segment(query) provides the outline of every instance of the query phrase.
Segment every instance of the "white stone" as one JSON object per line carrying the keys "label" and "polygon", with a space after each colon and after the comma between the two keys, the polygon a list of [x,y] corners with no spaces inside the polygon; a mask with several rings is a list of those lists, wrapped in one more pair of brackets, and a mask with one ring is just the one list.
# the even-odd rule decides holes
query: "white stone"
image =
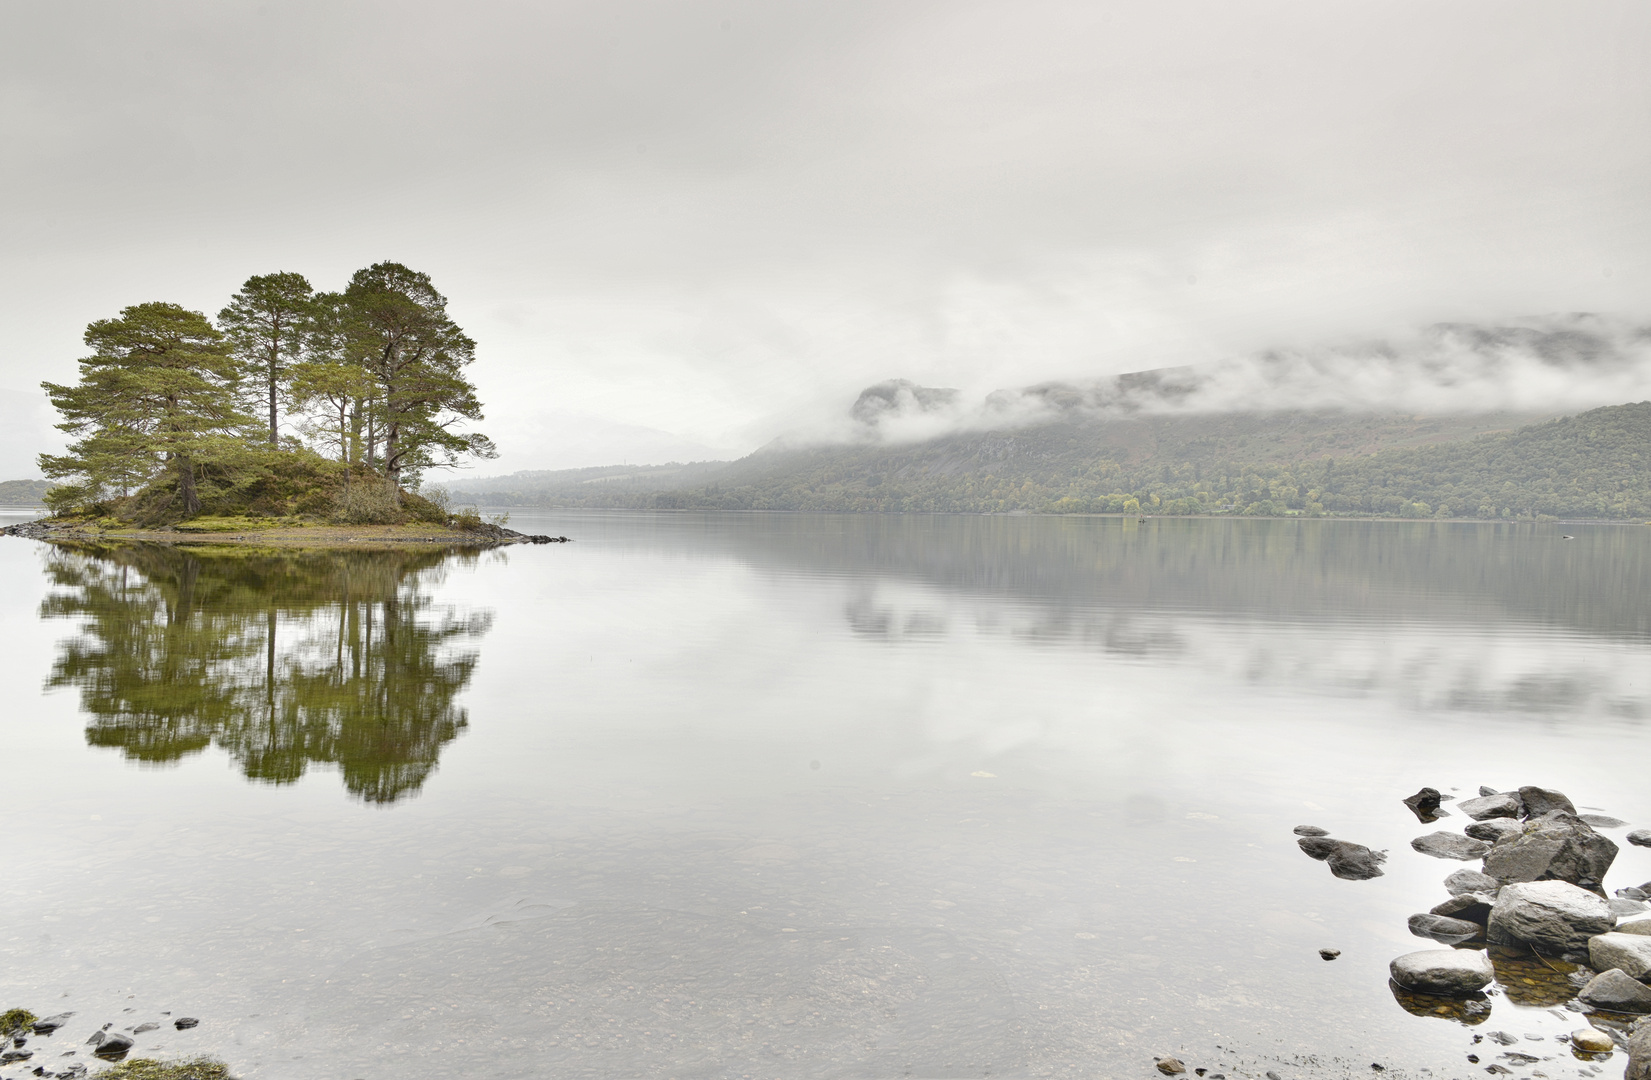
{"label": "white stone", "polygon": [[1613,932],[1592,937],[1588,942],[1590,963],[1596,970],[1605,971],[1614,968],[1619,969],[1632,978],[1643,981],[1651,976],[1651,936],[1640,934],[1629,934]]}
{"label": "white stone", "polygon": [[1407,989],[1421,993],[1455,997],[1467,996],[1481,990],[1493,980],[1495,972],[1489,959],[1483,952],[1451,949],[1416,951],[1396,958],[1390,963],[1390,975],[1397,984]]}

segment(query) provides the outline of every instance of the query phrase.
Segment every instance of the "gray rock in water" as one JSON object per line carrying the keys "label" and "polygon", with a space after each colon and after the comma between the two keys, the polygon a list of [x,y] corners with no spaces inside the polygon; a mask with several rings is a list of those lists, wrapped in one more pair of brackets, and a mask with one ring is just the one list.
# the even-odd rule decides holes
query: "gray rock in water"
{"label": "gray rock in water", "polygon": [[1341,954],[1340,950],[1329,948],[1322,948],[1317,951],[1324,961],[1332,961],[1338,958]]}
{"label": "gray rock in water", "polygon": [[93,1032],[86,1041],[87,1045],[98,1046],[103,1042],[106,1036],[105,1031],[99,1030]]}
{"label": "gray rock in water", "polygon": [[1521,801],[1519,796],[1511,794],[1496,794],[1462,801],[1459,805],[1460,810],[1477,821],[1481,821],[1492,818],[1517,818],[1521,809]]}
{"label": "gray rock in water", "polygon": [[1179,1075],[1187,1072],[1184,1064],[1172,1056],[1155,1058],[1156,1068],[1165,1075]]}
{"label": "gray rock in water", "polygon": [[1384,875],[1379,865],[1386,861],[1386,854],[1358,844],[1324,837],[1303,837],[1298,842],[1298,846],[1311,857],[1328,863],[1334,876],[1349,880],[1366,880]]}
{"label": "gray rock in water", "polygon": [[115,1059],[123,1056],[134,1046],[134,1039],[129,1035],[118,1032],[109,1032],[101,1043],[94,1051],[95,1056],[107,1059]]}
{"label": "gray rock in water", "polygon": [[1491,848],[1485,859],[1484,871],[1504,884],[1553,879],[1579,884],[1597,885],[1603,881],[1618,852],[1617,845],[1594,830],[1574,814],[1555,811],[1526,822],[1519,836],[1505,839]]}
{"label": "gray rock in water", "polygon": [[182,1017],[174,1020],[174,1027],[179,1030],[183,1030],[193,1028],[199,1025],[200,1021],[196,1018],[190,1017]]}
{"label": "gray rock in water", "polygon": [[1614,932],[1626,934],[1651,936],[1651,912],[1641,912],[1621,918]]}
{"label": "gray rock in water", "polygon": [[1651,910],[1651,906],[1644,901],[1620,896],[1607,901],[1613,913],[1620,917],[1632,916]]}
{"label": "gray rock in water", "polygon": [[1425,824],[1449,815],[1440,809],[1441,793],[1436,789],[1429,787],[1423,787],[1415,794],[1401,801]]}
{"label": "gray rock in water", "polygon": [[154,1022],[146,1022],[137,1026],[133,1030],[133,1034],[140,1034],[159,1029],[160,1025]]}
{"label": "gray rock in water", "polygon": [[1466,868],[1462,868],[1451,873],[1444,881],[1445,888],[1453,897],[1471,892],[1487,892],[1494,893],[1498,887],[1498,883],[1492,878],[1480,872]]}
{"label": "gray rock in water", "polygon": [[1614,1043],[1608,1034],[1592,1027],[1587,1027],[1574,1030],[1570,1036],[1570,1042],[1575,1049],[1588,1053],[1611,1053],[1614,1049]]}
{"label": "gray rock in water", "polygon": [[1641,1020],[1636,1026],[1628,1042],[1629,1062],[1624,1075],[1624,1080],[1651,1080],[1651,1024]]}
{"label": "gray rock in water", "polygon": [[1303,837],[1324,837],[1329,835],[1329,831],[1320,827],[1308,825],[1300,825],[1293,829],[1294,834]]}
{"label": "gray rock in water", "polygon": [[1494,970],[1488,957],[1483,952],[1449,949],[1416,951],[1399,957],[1390,962],[1390,975],[1398,985],[1412,991],[1448,997],[1462,997],[1477,993],[1494,979]]}
{"label": "gray rock in water", "polygon": [[44,1035],[53,1033],[64,1025],[75,1014],[71,1012],[66,1012],[40,1019],[34,1023],[32,1029],[34,1033]]}
{"label": "gray rock in water", "polygon": [[1561,810],[1569,814],[1575,815],[1577,811],[1574,805],[1564,794],[1555,790],[1531,786],[1523,786],[1517,790],[1523,805],[1522,816],[1528,819],[1540,817],[1555,810]]}
{"label": "gray rock in water", "polygon": [[1632,978],[1619,969],[1611,968],[1591,979],[1578,994],[1579,999],[1594,1007],[1616,1012],[1651,1013],[1651,988]]}
{"label": "gray rock in water", "polygon": [[1479,923],[1430,913],[1410,915],[1408,922],[1409,931],[1417,937],[1427,937],[1445,944],[1454,944],[1472,939],[1480,935],[1482,928]]}
{"label": "gray rock in water", "polygon": [[1651,898],[1651,892],[1642,887],[1626,887],[1615,890],[1618,897],[1634,900],[1644,901]]}
{"label": "gray rock in water", "polygon": [[1578,815],[1581,819],[1596,829],[1603,828],[1619,828],[1625,826],[1627,822],[1607,815],[1594,813],[1584,813]]}
{"label": "gray rock in water", "polygon": [[1616,968],[1631,978],[1644,981],[1651,977],[1651,935],[1614,932],[1603,932],[1588,940],[1589,965],[1600,971]]}
{"label": "gray rock in water", "polygon": [[1644,847],[1651,847],[1651,829],[1636,829],[1626,835],[1627,841],[1631,844]]}
{"label": "gray rock in water", "polygon": [[1476,822],[1464,829],[1465,835],[1494,844],[1505,837],[1521,834],[1522,826],[1517,819],[1506,817],[1499,817]]}
{"label": "gray rock in water", "polygon": [[1479,796],[1484,797],[1499,794],[1497,789],[1487,786],[1481,785],[1478,790]]}
{"label": "gray rock in water", "polygon": [[1457,895],[1431,909],[1432,914],[1470,921],[1483,925],[1487,923],[1496,898],[1494,893],[1466,893]]}
{"label": "gray rock in water", "polygon": [[1487,923],[1487,936],[1493,943],[1506,944],[1523,943],[1551,952],[1579,951],[1586,948],[1589,938],[1608,932],[1616,922],[1603,898],[1567,882],[1550,880],[1504,886],[1499,892]]}
{"label": "gray rock in water", "polygon": [[1413,850],[1438,858],[1466,861],[1483,857],[1491,850],[1491,844],[1455,833],[1441,831],[1411,840]]}

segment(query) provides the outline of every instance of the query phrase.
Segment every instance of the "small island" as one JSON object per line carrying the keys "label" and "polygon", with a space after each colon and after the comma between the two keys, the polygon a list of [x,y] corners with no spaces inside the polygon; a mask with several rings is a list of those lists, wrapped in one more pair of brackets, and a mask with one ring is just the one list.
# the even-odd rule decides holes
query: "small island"
{"label": "small island", "polygon": [[322,546],[342,544],[493,544],[566,541],[566,537],[528,536],[483,518],[475,508],[452,510],[442,489],[423,485],[428,473],[498,456],[491,439],[470,426],[484,417],[467,369],[475,360],[475,344],[446,313],[447,302],[426,274],[383,261],[356,272],[342,292],[316,292],[302,273],[282,272],[250,277],[215,318],[170,302],[139,303],[88,325],[77,384],[42,383],[73,441],[62,455],[41,454],[40,469],[54,485],[44,494],[51,518],[5,529],[10,534],[52,539],[125,539],[193,543]]}

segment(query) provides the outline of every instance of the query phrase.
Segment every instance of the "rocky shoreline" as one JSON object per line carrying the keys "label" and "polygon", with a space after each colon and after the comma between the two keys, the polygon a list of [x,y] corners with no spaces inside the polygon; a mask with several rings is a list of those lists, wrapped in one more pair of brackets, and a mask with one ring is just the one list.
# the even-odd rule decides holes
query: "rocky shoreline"
{"label": "rocky shoreline", "polygon": [[[128,1076],[135,1080],[231,1080],[227,1067],[214,1059],[198,1057],[169,1062],[129,1057],[141,1037],[169,1028],[179,1031],[194,1029],[201,1024],[199,1018],[160,1013],[158,1017],[117,1028],[117,1021],[109,1021],[92,1031],[84,1042],[64,1051],[48,1042],[71,1025],[76,1013],[72,1011],[41,1018],[24,1009],[14,1008],[0,1015],[0,1070],[9,1074],[13,1065],[23,1069],[21,1076],[57,1080],[84,1080],[89,1074],[89,1062],[108,1063],[116,1067],[92,1075],[117,1080]],[[83,1056],[88,1060],[68,1060]]]}
{"label": "rocky shoreline", "polygon": [[[1557,1016],[1581,1022],[1573,1031],[1558,1036],[1586,1075],[1599,1075],[1599,1064],[1622,1050],[1628,1058],[1625,1080],[1651,1079],[1651,881],[1605,893],[1605,881],[1620,849],[1601,829],[1625,828],[1627,823],[1603,814],[1582,814],[1563,792],[1529,785],[1509,792],[1482,787],[1477,797],[1458,801],[1429,787],[1402,801],[1424,825],[1453,815],[1446,802],[1469,821],[1461,832],[1441,830],[1415,838],[1410,846],[1421,854],[1452,861],[1482,860],[1481,870],[1459,868],[1443,880],[1449,898],[1408,918],[1409,932],[1447,947],[1415,951],[1394,958],[1389,967],[1391,992],[1406,1012],[1476,1026],[1490,1018],[1490,996],[1505,995],[1517,1004],[1546,1007]],[[1359,881],[1381,876],[1386,853],[1330,837],[1327,830],[1304,825],[1296,829],[1303,853],[1327,863],[1335,877]],[[1488,1048],[1467,1058],[1491,1074],[1511,1074],[1547,1059],[1515,1036],[1495,1031],[1473,1037]],[[1625,835],[1629,844],[1651,848],[1651,830],[1637,829]],[[1492,1051],[1519,1043],[1524,1049]]]}
{"label": "rocky shoreline", "polygon": [[293,546],[344,546],[364,544],[390,544],[403,545],[436,544],[470,547],[495,547],[517,544],[572,543],[569,537],[527,534],[487,522],[464,530],[442,529],[428,525],[386,527],[304,526],[218,532],[183,529],[138,529],[100,530],[72,522],[57,523],[48,518],[1,527],[0,535],[47,541],[139,541],[178,544],[247,544]]}

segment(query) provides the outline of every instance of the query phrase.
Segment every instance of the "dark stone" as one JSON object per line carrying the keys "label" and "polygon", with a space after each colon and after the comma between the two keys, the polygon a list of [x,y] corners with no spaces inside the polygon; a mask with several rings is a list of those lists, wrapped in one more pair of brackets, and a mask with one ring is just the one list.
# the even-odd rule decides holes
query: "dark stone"
{"label": "dark stone", "polygon": [[31,1058],[33,1055],[33,1050],[9,1050],[0,1054],[0,1065],[4,1065],[13,1063]]}
{"label": "dark stone", "polygon": [[1444,882],[1447,891],[1453,896],[1471,892],[1483,892],[1494,893],[1498,886],[1496,881],[1483,873],[1466,868],[1462,868],[1449,874]]}
{"label": "dark stone", "polygon": [[1411,840],[1412,849],[1437,858],[1465,861],[1482,857],[1492,848],[1488,843],[1455,833],[1441,831]]}
{"label": "dark stone", "polygon": [[1612,968],[1596,976],[1587,983],[1577,995],[1580,1000],[1597,1008],[1626,1013],[1651,1013],[1651,989],[1625,973],[1621,969]]}
{"label": "dark stone", "polygon": [[1440,810],[1441,794],[1438,790],[1430,787],[1423,787],[1415,794],[1402,801],[1412,811],[1421,822],[1428,823],[1447,815]]}
{"label": "dark stone", "polygon": [[124,1056],[134,1046],[134,1039],[129,1035],[118,1032],[109,1032],[94,1051],[95,1056],[105,1059],[117,1059]]}
{"label": "dark stone", "polygon": [[1522,786],[1517,792],[1523,804],[1522,816],[1527,819],[1538,818],[1558,809],[1574,816],[1577,812],[1575,806],[1564,794],[1555,790],[1531,786]]}
{"label": "dark stone", "polygon": [[1324,961],[1332,961],[1338,958],[1341,954],[1340,950],[1328,948],[1322,948],[1317,951]]}
{"label": "dark stone", "polygon": [[1454,944],[1478,937],[1482,931],[1482,926],[1476,922],[1428,913],[1411,915],[1408,922],[1410,933],[1419,937],[1427,937],[1444,944]]}
{"label": "dark stone", "polygon": [[1478,792],[1481,797],[1492,796],[1500,793],[1496,789],[1483,785],[1479,787]]}
{"label": "dark stone", "polygon": [[1293,829],[1294,834],[1303,837],[1324,837],[1329,835],[1329,831],[1320,827],[1308,825],[1300,825]]}
{"label": "dark stone", "polygon": [[1386,854],[1358,844],[1324,837],[1304,837],[1297,841],[1302,850],[1312,858],[1327,862],[1334,876],[1347,880],[1367,880],[1384,875],[1379,865],[1386,860]]}
{"label": "dark stone", "polygon": [[1629,843],[1636,846],[1651,847],[1651,829],[1637,829],[1627,834],[1626,838]]}
{"label": "dark stone", "polygon": [[74,1014],[73,1012],[60,1013],[37,1021],[33,1025],[33,1033],[43,1035],[49,1035],[65,1025]]}
{"label": "dark stone", "polygon": [[1522,826],[1517,819],[1506,817],[1498,817],[1476,822],[1466,827],[1464,831],[1467,836],[1493,844],[1505,837],[1520,834]]}
{"label": "dark stone", "polygon": [[1594,830],[1574,814],[1563,811],[1554,811],[1540,817],[1528,820],[1518,837],[1510,837],[1496,844],[1485,858],[1485,872],[1504,884],[1554,879],[1582,885],[1599,886],[1619,851],[1617,845]]}
{"label": "dark stone", "polygon": [[174,1027],[179,1030],[183,1030],[193,1028],[199,1025],[200,1021],[196,1018],[190,1017],[182,1017],[174,1020]]}
{"label": "dark stone", "polygon": [[1470,921],[1483,925],[1487,923],[1495,900],[1494,894],[1488,893],[1463,893],[1455,896],[1431,909],[1432,914]]}
{"label": "dark stone", "polygon": [[1459,810],[1478,821],[1494,818],[1514,818],[1518,816],[1521,808],[1521,802],[1518,796],[1510,794],[1497,794],[1463,801],[1459,806]]}

